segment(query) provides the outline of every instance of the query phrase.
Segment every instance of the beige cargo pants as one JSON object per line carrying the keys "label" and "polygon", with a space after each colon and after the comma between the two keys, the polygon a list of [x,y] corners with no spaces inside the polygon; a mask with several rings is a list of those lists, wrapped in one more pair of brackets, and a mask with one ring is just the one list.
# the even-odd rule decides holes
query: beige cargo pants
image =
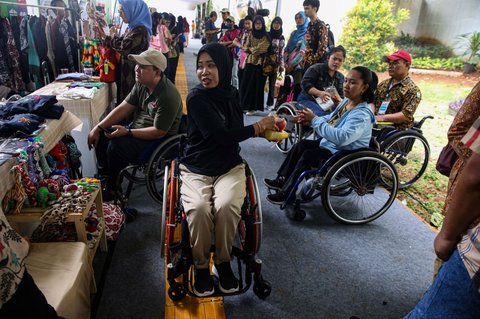
{"label": "beige cargo pants", "polygon": [[213,238],[216,249],[214,256],[214,263],[231,262],[231,248],[237,231],[237,227],[241,217],[241,210],[246,194],[246,186],[245,167],[243,163],[236,166],[224,175],[211,177],[190,172],[184,165],[180,165],[180,171],[182,184],[180,192],[190,232],[190,240],[195,268],[200,269],[209,268],[210,250]]}

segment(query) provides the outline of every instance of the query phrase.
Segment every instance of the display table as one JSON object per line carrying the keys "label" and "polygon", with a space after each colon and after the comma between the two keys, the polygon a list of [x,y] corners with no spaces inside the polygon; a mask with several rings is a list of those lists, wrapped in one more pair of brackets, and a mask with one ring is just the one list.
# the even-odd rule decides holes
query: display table
{"label": "display table", "polygon": [[63,97],[61,94],[67,90],[68,82],[53,82],[32,93],[32,95],[56,95],[59,104],[63,105],[65,109],[76,115],[84,123],[79,131],[72,132],[72,136],[75,138],[78,148],[82,154],[82,168],[83,176],[94,176],[96,173],[96,160],[94,151],[88,149],[87,140],[88,134],[93,127],[98,124],[101,117],[114,99],[114,86],[110,84],[106,84],[96,92],[92,99],[72,99]]}
{"label": "display table", "polygon": [[[92,194],[90,199],[84,208],[82,212],[67,212],[67,221],[75,223],[75,228],[78,241],[84,242],[85,244],[89,243],[87,239],[85,220],[94,202],[95,204],[98,221],[101,226],[101,229],[94,245],[89,249],[91,261],[93,258],[99,246],[102,252],[107,252],[107,245],[105,225],[105,221],[103,212],[101,192],[98,187]],[[21,233],[19,226],[20,223],[34,223],[39,222],[41,217],[46,209],[39,207],[34,207],[30,208],[23,208],[19,214],[11,214],[5,215],[13,229],[19,233]]]}
{"label": "display table", "polygon": [[[44,145],[44,153],[49,152],[64,135],[76,129],[81,129],[80,125],[82,124],[80,119],[69,111],[65,111],[59,120],[46,120],[46,127],[40,132],[39,136],[43,137]],[[13,158],[0,166],[0,200],[4,197],[5,193],[12,188],[14,183],[13,174],[10,174],[10,169],[15,165],[15,158]]]}

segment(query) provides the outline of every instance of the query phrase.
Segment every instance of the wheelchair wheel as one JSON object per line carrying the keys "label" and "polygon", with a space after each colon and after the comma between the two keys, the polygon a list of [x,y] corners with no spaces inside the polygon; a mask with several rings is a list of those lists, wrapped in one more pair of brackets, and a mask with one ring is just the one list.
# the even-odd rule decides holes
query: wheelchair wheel
{"label": "wheelchair wheel", "polygon": [[253,171],[246,164],[246,177],[247,197],[242,208],[242,218],[239,224],[238,229],[239,240],[241,249],[248,254],[256,254],[260,249],[263,230],[263,223],[262,208],[260,198],[260,191]]}
{"label": "wheelchair wheel", "polygon": [[386,158],[382,155],[372,151],[359,151],[348,155],[342,158],[331,167],[325,176],[322,186],[321,194],[323,207],[332,218],[341,223],[348,224],[364,224],[372,221],[383,215],[392,204],[396,196],[398,187],[398,178],[394,165]]}
{"label": "wheelchair wheel", "polygon": [[[160,232],[161,244],[161,258],[164,258],[165,254],[165,250],[167,249],[166,244],[166,219],[168,215],[170,212],[166,211],[169,209],[168,200],[164,200],[162,203],[161,226]],[[164,179],[163,194],[162,198],[168,198],[169,180],[170,167],[167,165],[164,170]]]}
{"label": "wheelchair wheel", "polygon": [[162,203],[163,199],[164,173],[165,166],[169,164],[171,160],[177,157],[179,150],[180,141],[184,134],[178,134],[167,139],[156,148],[147,165],[146,185],[149,194],[153,199],[159,203]]}
{"label": "wheelchair wheel", "polygon": [[398,174],[399,182],[399,189],[407,188],[420,179],[426,170],[429,161],[430,149],[428,142],[423,135],[412,131],[404,131],[394,134],[381,143],[381,153],[387,157],[395,166]]}
{"label": "wheelchair wheel", "polygon": [[293,118],[296,114],[296,108],[294,102],[283,103],[276,111],[277,116],[281,117],[285,119],[287,123],[285,130],[289,135],[287,138],[276,144],[279,151],[285,154],[292,148],[295,143],[299,140],[300,124],[293,122]]}

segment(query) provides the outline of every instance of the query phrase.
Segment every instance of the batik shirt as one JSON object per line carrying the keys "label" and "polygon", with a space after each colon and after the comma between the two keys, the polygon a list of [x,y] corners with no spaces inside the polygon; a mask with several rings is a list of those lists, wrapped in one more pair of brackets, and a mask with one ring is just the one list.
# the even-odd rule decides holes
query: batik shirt
{"label": "batik shirt", "polygon": [[392,86],[393,79],[388,79],[381,82],[378,86],[375,94],[375,98],[374,102],[375,106],[375,114],[378,114],[379,109],[383,101],[390,101],[385,114],[391,114],[399,112],[403,113],[408,120],[404,122],[395,124],[395,128],[398,130],[404,130],[412,127],[414,122],[414,114],[421,100],[421,94],[420,90],[408,75],[400,82]]}
{"label": "batik shirt", "polygon": [[16,291],[23,277],[25,270],[25,259],[28,253],[28,243],[11,228],[3,212],[0,207],[0,309],[6,302],[10,300],[13,295]]}
{"label": "batik shirt", "polygon": [[[477,219],[476,225],[467,230],[459,244],[457,246],[458,251],[471,278],[480,292],[480,224]],[[480,116],[474,123],[462,140],[465,146],[469,148],[475,153],[480,154]]]}
{"label": "batik shirt", "polygon": [[320,62],[327,48],[328,44],[328,30],[325,23],[318,19],[314,21],[310,21],[308,25],[307,32],[310,36],[310,41],[306,41],[305,60],[305,70],[312,65]]}

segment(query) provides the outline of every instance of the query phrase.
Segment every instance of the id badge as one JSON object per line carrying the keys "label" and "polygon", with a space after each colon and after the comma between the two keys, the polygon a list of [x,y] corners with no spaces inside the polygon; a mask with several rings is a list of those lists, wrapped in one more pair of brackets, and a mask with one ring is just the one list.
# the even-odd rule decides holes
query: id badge
{"label": "id badge", "polygon": [[386,112],[388,108],[390,102],[389,100],[387,101],[383,101],[379,108],[378,113],[380,115],[384,115]]}

